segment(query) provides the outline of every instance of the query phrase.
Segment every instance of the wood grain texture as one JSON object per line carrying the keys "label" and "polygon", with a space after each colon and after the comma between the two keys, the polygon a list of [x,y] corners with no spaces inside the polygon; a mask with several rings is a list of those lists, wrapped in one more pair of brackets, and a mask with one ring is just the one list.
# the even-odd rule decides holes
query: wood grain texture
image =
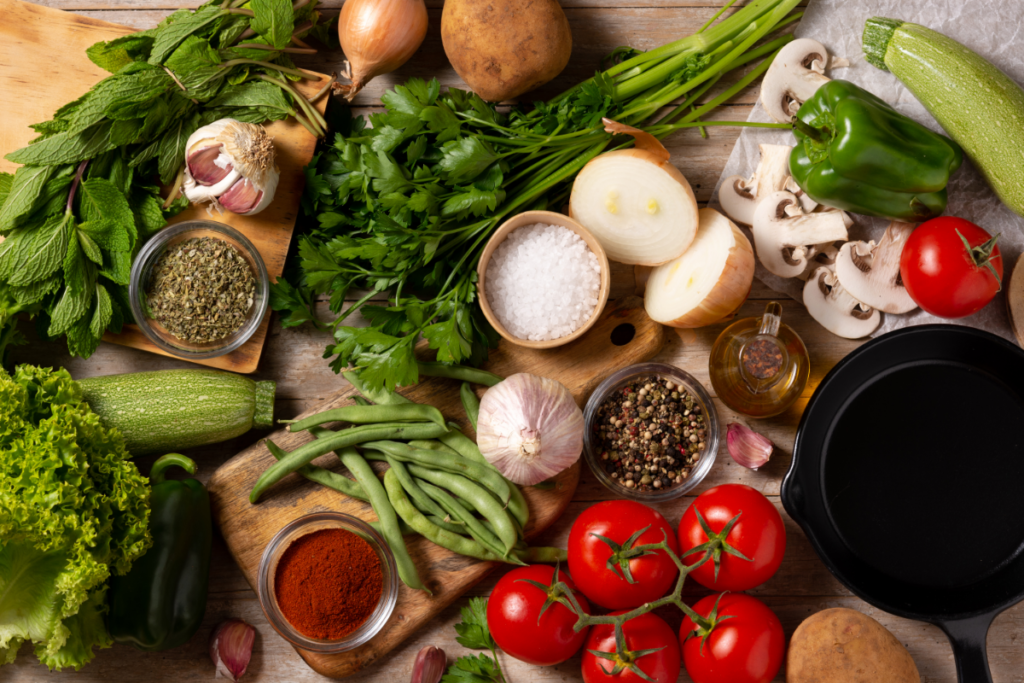
{"label": "wood grain texture", "polygon": [[[88,91],[97,82],[110,75],[84,57],[86,48],[99,41],[108,41],[137,29],[16,0],[0,0],[0,90],[5,96],[4,126],[0,126],[0,157],[27,144],[38,135],[28,125],[49,119],[58,108]],[[296,122],[289,119],[268,124],[267,131],[274,139],[280,178],[274,203],[256,216],[242,216],[228,212],[210,214],[206,208],[193,205],[168,222],[173,224],[196,219],[212,219],[235,227],[253,242],[262,256],[272,282],[282,274],[306,178],[301,169],[311,160],[317,140]],[[230,354],[197,362],[203,365],[243,373],[256,371],[269,327],[268,315],[247,343]],[[169,355],[151,343],[135,325],[127,325],[121,334],[105,333],[103,340],[164,355]],[[307,96],[316,94],[326,77],[317,81],[301,81],[296,87]],[[17,165],[0,158],[0,171],[15,172]],[[323,113],[328,100],[324,97],[316,106]]]}
{"label": "wood grain texture", "polygon": [[[292,475],[270,489],[258,505],[250,505],[247,495],[263,471],[276,461],[261,441],[221,466],[210,479],[209,488],[219,529],[251,586],[255,589],[260,559],[267,544],[282,527],[305,514],[327,510],[344,512],[370,521],[375,519],[370,506]],[[523,371],[558,380],[570,390],[580,407],[610,369],[648,360],[662,348],[663,328],[646,317],[640,298],[633,297],[609,304],[588,335],[557,349],[544,350],[525,348],[503,341],[484,367],[504,377]],[[315,671],[334,678],[346,677],[372,664],[437,615],[497,565],[458,555],[417,536],[408,543],[409,551],[433,597],[401,585],[397,608],[383,630],[364,646],[345,653],[328,655],[299,650],[300,654]],[[553,490],[524,487],[531,517],[524,531],[527,538],[535,537],[561,516],[576,489],[580,471],[580,462],[556,477]],[[465,432],[473,433],[464,417],[459,396],[459,382],[428,377],[402,393],[415,402],[437,406],[448,420],[457,421]],[[269,437],[287,452],[312,439],[308,433],[279,430]],[[308,415],[351,403],[353,388],[344,389]],[[611,334],[620,325],[632,325],[636,335],[625,346],[612,343]],[[330,455],[321,457],[325,466],[337,459]]]}

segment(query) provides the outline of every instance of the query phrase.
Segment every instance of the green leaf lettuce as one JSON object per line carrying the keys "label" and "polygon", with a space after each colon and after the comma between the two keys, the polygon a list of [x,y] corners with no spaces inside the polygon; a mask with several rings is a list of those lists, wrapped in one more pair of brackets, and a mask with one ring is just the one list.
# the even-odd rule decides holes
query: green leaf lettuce
{"label": "green leaf lettuce", "polygon": [[94,649],[112,644],[104,624],[106,584],[112,573],[124,574],[149,547],[149,484],[131,461],[119,431],[104,428],[66,371],[21,365],[12,376],[0,368],[0,504],[0,664],[12,662],[24,641],[32,641],[37,658],[51,669],[79,668],[92,659]]}

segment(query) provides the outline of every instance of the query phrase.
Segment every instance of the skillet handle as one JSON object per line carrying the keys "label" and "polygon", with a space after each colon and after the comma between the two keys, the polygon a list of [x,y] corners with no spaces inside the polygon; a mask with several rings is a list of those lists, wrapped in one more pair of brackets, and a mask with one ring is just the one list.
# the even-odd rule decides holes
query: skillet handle
{"label": "skillet handle", "polygon": [[986,614],[968,619],[943,623],[939,624],[950,639],[953,649],[959,683],[993,683],[987,657],[987,633],[995,614]]}

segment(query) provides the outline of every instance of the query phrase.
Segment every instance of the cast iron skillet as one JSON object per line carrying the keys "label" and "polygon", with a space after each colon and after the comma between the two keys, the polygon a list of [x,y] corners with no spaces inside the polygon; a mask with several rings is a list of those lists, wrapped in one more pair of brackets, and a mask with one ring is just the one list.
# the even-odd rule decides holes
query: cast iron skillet
{"label": "cast iron skillet", "polygon": [[986,633],[995,616],[1024,597],[1024,389],[1024,350],[1000,338],[976,329],[947,325],[907,327],[870,341],[841,361],[818,386],[804,413],[797,432],[791,467],[782,485],[781,497],[786,510],[803,528],[820,557],[835,576],[860,598],[890,613],[939,625],[952,642],[960,683],[992,683],[986,652]]}

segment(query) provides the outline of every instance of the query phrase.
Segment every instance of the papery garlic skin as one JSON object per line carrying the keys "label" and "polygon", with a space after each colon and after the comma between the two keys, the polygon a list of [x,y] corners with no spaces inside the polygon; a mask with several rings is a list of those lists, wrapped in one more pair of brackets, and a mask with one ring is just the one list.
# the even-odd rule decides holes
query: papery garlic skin
{"label": "papery garlic skin", "polygon": [[737,423],[729,423],[727,427],[727,445],[730,455],[737,464],[750,469],[756,470],[768,462],[773,451],[773,445],[770,440],[747,427]]}
{"label": "papery garlic skin", "polygon": [[236,682],[244,675],[250,660],[255,637],[255,628],[240,620],[233,619],[221,623],[213,632],[209,645],[209,654],[215,665],[215,678],[224,677]]}
{"label": "papery garlic skin", "polygon": [[223,209],[242,215],[253,215],[265,209],[273,200],[281,174],[276,166],[276,154],[271,137],[262,126],[226,118],[214,122],[195,131],[186,142],[186,156],[185,177],[183,190],[186,197],[193,203],[208,202],[219,211]]}
{"label": "papery garlic skin", "polygon": [[565,386],[554,380],[524,373],[511,376],[488,390],[481,401],[478,420],[477,441],[482,454],[509,480],[519,485],[532,485],[547,480],[572,466],[579,458],[583,448],[584,418],[571,393]]}

